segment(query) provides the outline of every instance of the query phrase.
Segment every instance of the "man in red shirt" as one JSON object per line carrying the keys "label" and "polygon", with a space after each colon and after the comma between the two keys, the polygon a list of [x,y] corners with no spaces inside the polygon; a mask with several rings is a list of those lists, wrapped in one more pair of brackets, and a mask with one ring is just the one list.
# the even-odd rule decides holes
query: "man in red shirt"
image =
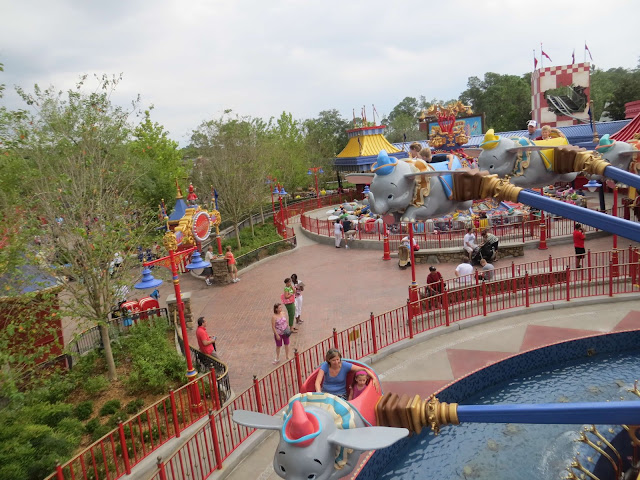
{"label": "man in red shirt", "polygon": [[216,337],[211,337],[208,333],[206,329],[206,321],[203,316],[198,319],[198,327],[196,331],[196,335],[198,342],[199,350],[203,353],[210,355],[214,355]]}
{"label": "man in red shirt", "polygon": [[576,268],[582,268],[582,261],[585,254],[585,247],[584,243],[585,239],[585,235],[583,227],[578,223],[576,223],[574,228],[573,237],[574,246],[576,257]]}

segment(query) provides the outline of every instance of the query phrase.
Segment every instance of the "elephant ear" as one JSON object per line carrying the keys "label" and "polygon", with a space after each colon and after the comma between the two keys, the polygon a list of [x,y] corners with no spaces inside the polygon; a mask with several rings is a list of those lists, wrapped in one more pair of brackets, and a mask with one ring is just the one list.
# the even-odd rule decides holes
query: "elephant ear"
{"label": "elephant ear", "polygon": [[364,428],[357,428],[342,430],[337,430],[328,436],[327,440],[335,445],[361,451],[370,450],[374,450],[387,447],[409,435],[409,431],[404,428],[380,427],[366,427]]}
{"label": "elephant ear", "polygon": [[483,148],[464,148],[463,151],[465,155],[471,158],[477,158],[483,152]]}
{"label": "elephant ear", "polygon": [[282,418],[275,417],[260,413],[243,410],[235,410],[232,417],[233,421],[238,424],[248,427],[270,430],[277,430],[281,429],[283,422]]}
{"label": "elephant ear", "polygon": [[618,155],[619,157],[624,158],[632,158],[632,157],[640,155],[640,150],[629,150],[631,151],[620,152]]}
{"label": "elephant ear", "polygon": [[512,153],[529,152],[547,150],[555,150],[559,147],[550,146],[528,145],[524,146],[520,146],[507,148],[505,152]]}

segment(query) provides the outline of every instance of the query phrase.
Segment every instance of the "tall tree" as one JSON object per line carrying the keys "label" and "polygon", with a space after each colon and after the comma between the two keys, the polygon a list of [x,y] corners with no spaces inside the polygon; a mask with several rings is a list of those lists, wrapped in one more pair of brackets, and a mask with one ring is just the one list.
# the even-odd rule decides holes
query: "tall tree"
{"label": "tall tree", "polygon": [[402,101],[393,108],[389,115],[382,119],[383,124],[386,124],[387,128],[386,136],[391,143],[396,142],[411,141],[425,138],[425,134],[419,130],[418,120],[421,109],[416,98],[412,97],[405,97]]}
{"label": "tall tree", "polygon": [[140,160],[139,170],[142,175],[137,176],[137,180],[134,190],[135,195],[145,205],[152,209],[156,208],[162,199],[170,200],[175,194],[175,179],[182,179],[187,174],[186,167],[182,161],[182,153],[178,148],[178,143],[170,139],[163,126],[151,120],[151,108],[144,111],[143,121],[134,128],[133,139],[130,144],[132,155]]}
{"label": "tall tree", "polygon": [[526,74],[522,76],[508,75],[502,75],[495,73],[487,72],[482,80],[475,76],[468,79],[467,89],[459,95],[459,100],[468,105],[477,113],[485,113],[486,124],[488,128],[493,128],[497,131],[505,131],[523,129],[531,113],[531,97],[530,74]]}
{"label": "tall tree", "polygon": [[348,139],[346,131],[352,127],[352,123],[340,116],[339,112],[334,109],[320,112],[316,118],[304,120],[306,152],[309,163],[309,166],[322,167],[324,171],[323,179],[333,178],[332,171],[335,157],[346,146]]}
{"label": "tall tree", "polygon": [[[35,173],[20,185],[22,195],[29,199],[34,221],[42,223],[43,264],[56,276],[74,280],[66,283],[61,305],[62,314],[78,323],[86,321],[100,329],[109,378],[116,379],[116,373],[107,326],[108,314],[120,296],[119,289],[134,282],[128,267],[137,260],[131,254],[154,225],[149,221],[154,213],[136,204],[133,190],[142,164],[131,153],[129,146],[132,130],[129,124],[130,112],[112,104],[110,99],[121,78],[104,76],[98,77],[95,91],[87,92],[86,76],[82,78],[75,88],[65,92],[35,87],[32,94],[18,88],[18,92],[31,111],[13,125],[12,153],[30,166]],[[116,252],[122,252],[123,266],[112,273],[109,267]]]}
{"label": "tall tree", "polygon": [[253,206],[261,201],[265,191],[266,168],[260,158],[264,125],[261,121],[247,117],[229,116],[230,111],[218,119],[203,122],[191,135],[191,145],[198,157],[193,171],[194,184],[200,192],[209,191],[212,184],[219,193],[219,205],[223,219],[230,219],[235,227],[237,246],[241,249],[241,244],[238,225],[251,210]]}

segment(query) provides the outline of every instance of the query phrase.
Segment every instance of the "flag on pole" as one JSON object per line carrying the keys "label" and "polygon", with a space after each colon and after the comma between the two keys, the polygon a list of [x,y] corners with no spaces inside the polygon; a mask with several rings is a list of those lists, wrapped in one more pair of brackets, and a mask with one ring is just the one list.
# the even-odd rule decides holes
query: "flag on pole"
{"label": "flag on pole", "polygon": [[535,71],[537,69],[538,61],[535,54],[535,48],[533,51],[534,68]]}
{"label": "flag on pole", "polygon": [[353,109],[353,125],[355,129],[356,126],[356,122],[355,109]]}
{"label": "flag on pole", "polygon": [[593,59],[590,51],[585,41],[585,51],[588,52],[589,56],[591,60],[592,62],[593,60]]}
{"label": "flag on pole", "polygon": [[551,62],[552,62],[552,60],[548,55],[548,54],[541,49],[541,55],[545,57]]}
{"label": "flag on pole", "polygon": [[575,50],[574,48],[572,55],[572,64],[575,64]]}
{"label": "flag on pole", "polygon": [[375,118],[377,114],[377,112],[375,108],[375,106],[376,105],[372,104],[373,119],[374,125],[375,123]]}

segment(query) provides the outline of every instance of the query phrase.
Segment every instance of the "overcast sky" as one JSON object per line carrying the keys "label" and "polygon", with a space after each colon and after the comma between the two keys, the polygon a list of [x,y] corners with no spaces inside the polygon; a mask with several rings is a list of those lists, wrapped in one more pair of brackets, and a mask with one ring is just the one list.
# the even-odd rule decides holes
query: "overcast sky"
{"label": "overcast sky", "polygon": [[70,89],[82,73],[124,74],[115,99],[124,106],[139,93],[144,105],[155,105],[152,118],[163,125],[182,146],[188,143],[189,133],[204,120],[219,117],[226,108],[242,115],[266,118],[288,111],[297,119],[314,118],[320,111],[335,108],[348,120],[366,104],[369,120],[373,103],[382,116],[407,96],[447,99],[455,98],[465,89],[469,76],[482,77],[485,72],[520,75],[533,69],[533,50],[540,61],[540,41],[553,62],[544,59],[544,66],[569,64],[574,48],[577,62],[583,61],[585,40],[599,69],[637,67],[640,56],[638,29],[640,3],[636,0],[543,0],[532,2],[497,0],[401,1],[221,0],[126,0],[1,0],[0,60],[5,70],[0,77],[9,92],[1,102],[12,108],[19,104],[10,92],[15,84],[30,90],[34,84]]}

